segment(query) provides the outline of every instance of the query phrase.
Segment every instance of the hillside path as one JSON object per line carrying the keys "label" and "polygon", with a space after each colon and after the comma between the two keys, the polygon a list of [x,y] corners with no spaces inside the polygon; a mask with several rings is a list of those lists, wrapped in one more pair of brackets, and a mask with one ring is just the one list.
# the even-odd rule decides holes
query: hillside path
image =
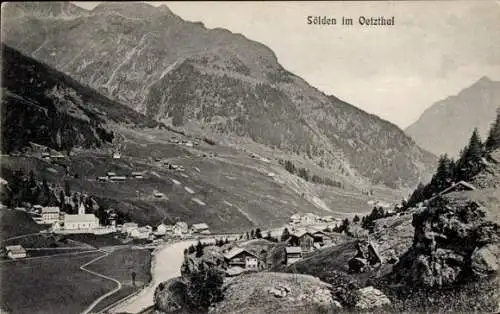
{"label": "hillside path", "polygon": [[88,262],[81,266],[80,267],[81,270],[102,278],[112,281],[117,284],[116,288],[104,294],[87,307],[82,313],[82,314],[86,314],[91,313],[91,312],[96,305],[106,298],[117,292],[122,288],[122,284],[117,280],[115,279],[87,269],[85,267],[103,258],[108,256],[110,254],[109,252],[105,252],[104,254]]}

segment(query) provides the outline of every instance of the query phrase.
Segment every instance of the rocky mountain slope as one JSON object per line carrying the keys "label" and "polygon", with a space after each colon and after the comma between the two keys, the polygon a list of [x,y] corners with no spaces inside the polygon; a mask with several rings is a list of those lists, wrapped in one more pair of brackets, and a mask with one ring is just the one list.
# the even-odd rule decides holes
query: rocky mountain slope
{"label": "rocky mountain slope", "polygon": [[294,153],[339,171],[339,176],[347,176],[394,187],[411,186],[425,179],[435,161],[434,156],[421,149],[396,126],[377,117],[366,113],[332,96],[325,95],[282,67],[274,54],[268,47],[223,29],[208,30],[200,23],[187,22],[175,15],[165,6],[155,8],[146,4],[130,3],[125,4],[103,3],[91,11],[83,11],[68,4],[47,7],[41,4],[26,7],[22,4],[4,5],[4,18],[2,22],[3,40],[10,45],[70,75],[81,82],[153,118],[176,126],[229,138],[234,143],[243,140],[252,141],[290,153]]}
{"label": "rocky mountain slope", "polygon": [[491,80],[486,77],[484,77],[479,80],[469,87],[464,89],[455,96],[451,96],[434,104],[425,111],[416,122],[408,127],[405,132],[412,137],[420,146],[437,155],[446,153],[451,156],[457,156],[461,149],[466,145],[470,135],[475,127],[477,127],[482,137],[486,137],[492,119],[495,115],[495,111],[500,105],[500,82]]}
{"label": "rocky mountain slope", "polygon": [[9,152],[16,151],[32,142],[58,150],[68,151],[75,147],[99,147],[106,143],[113,143],[114,133],[110,125],[114,123],[129,124],[133,126],[153,127],[161,125],[151,120],[131,109],[115,102],[78,83],[69,77],[41,63],[23,55],[14,49],[2,44],[2,152]]}

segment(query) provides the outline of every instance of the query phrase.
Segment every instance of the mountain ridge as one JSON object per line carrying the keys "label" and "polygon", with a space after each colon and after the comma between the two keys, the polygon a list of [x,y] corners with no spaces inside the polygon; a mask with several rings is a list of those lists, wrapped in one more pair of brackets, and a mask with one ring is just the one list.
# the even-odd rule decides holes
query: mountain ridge
{"label": "mountain ridge", "polygon": [[[8,44],[68,74],[104,94],[135,109],[151,118],[179,127],[193,127],[222,136],[242,137],[290,153],[299,155],[317,164],[322,163],[331,168],[349,169],[350,176],[363,178],[375,184],[381,183],[393,187],[415,185],[429,174],[435,162],[435,157],[417,147],[399,128],[361,110],[351,110],[346,102],[325,94],[279,64],[277,56],[269,47],[223,29],[206,29],[203,24],[185,21],[169,11],[142,4],[129,3],[125,6],[103,5],[72,20],[56,19],[38,19],[36,14],[3,23],[4,39]],[[126,18],[132,9],[137,7],[136,18]]]}

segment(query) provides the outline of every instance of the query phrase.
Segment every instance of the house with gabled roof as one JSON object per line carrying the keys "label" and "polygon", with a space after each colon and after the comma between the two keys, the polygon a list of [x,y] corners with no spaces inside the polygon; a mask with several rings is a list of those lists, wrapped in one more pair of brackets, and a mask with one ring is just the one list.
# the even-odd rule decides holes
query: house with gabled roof
{"label": "house with gabled roof", "polygon": [[229,268],[233,268],[237,267],[243,270],[248,271],[255,271],[259,270],[259,264],[261,259],[258,255],[251,252],[243,248],[236,247],[224,254],[224,258]]}
{"label": "house with gabled roof", "polygon": [[24,258],[28,255],[26,255],[26,250],[20,245],[14,245],[10,246],[6,246],[5,249],[7,253],[7,256],[11,259],[17,259]]}
{"label": "house with gabled roof", "polygon": [[302,248],[298,246],[289,246],[285,247],[285,264],[288,265],[292,264],[302,259],[303,255],[302,250]]}

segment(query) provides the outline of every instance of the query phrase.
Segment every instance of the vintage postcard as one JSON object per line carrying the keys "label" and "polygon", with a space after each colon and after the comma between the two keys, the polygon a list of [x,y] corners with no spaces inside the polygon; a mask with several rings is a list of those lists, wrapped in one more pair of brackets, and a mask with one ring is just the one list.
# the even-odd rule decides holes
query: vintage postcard
{"label": "vintage postcard", "polygon": [[21,314],[137,313],[146,314],[243,313],[427,313],[460,312],[499,313],[500,301],[500,1],[287,1],[3,2],[1,8],[1,52],[0,313]]}

